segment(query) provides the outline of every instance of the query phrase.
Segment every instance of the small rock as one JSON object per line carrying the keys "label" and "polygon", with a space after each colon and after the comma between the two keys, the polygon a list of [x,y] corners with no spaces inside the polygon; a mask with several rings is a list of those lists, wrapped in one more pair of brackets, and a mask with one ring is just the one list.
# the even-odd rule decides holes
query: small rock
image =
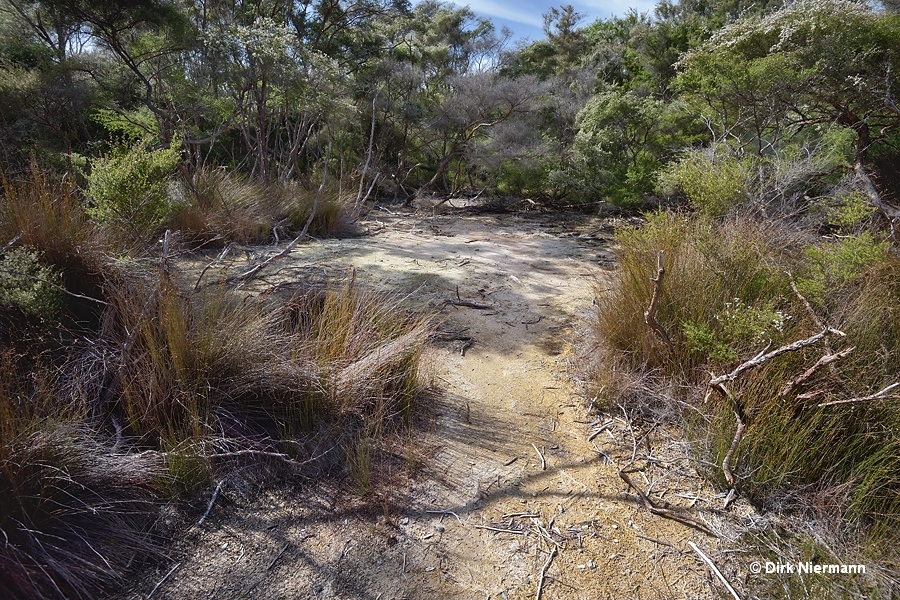
{"label": "small rock", "polygon": [[438,533],[443,533],[445,530],[446,529],[442,526],[439,525],[436,527],[436,531],[440,532]]}
{"label": "small rock", "polygon": [[613,538],[613,543],[619,544],[617,543],[619,543],[619,539],[617,538]]}
{"label": "small rock", "polygon": [[596,569],[597,567],[596,563],[592,560],[591,560],[587,563],[587,567],[590,569]]}
{"label": "small rock", "polygon": [[431,566],[433,567],[426,567],[425,571],[428,572],[433,572],[435,569],[435,567]]}
{"label": "small rock", "polygon": [[[400,523],[403,525],[407,525],[409,523],[409,519],[408,517],[404,517],[400,519]],[[346,525],[346,520],[345,523]]]}
{"label": "small rock", "polygon": [[618,529],[618,525],[617,524],[613,524],[612,527],[612,529],[616,530]]}

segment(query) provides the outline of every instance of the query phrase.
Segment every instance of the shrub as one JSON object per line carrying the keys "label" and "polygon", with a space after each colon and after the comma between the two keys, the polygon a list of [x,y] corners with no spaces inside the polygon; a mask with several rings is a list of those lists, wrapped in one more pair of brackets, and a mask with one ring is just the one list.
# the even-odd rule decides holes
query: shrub
{"label": "shrub", "polygon": [[832,243],[808,247],[805,252],[806,264],[804,275],[798,278],[798,287],[811,300],[822,306],[828,290],[839,289],[852,281],[863,273],[866,268],[884,259],[888,248],[888,242],[877,242],[869,232],[864,232],[859,235],[844,238]]}
{"label": "shrub", "polygon": [[[794,243],[791,234],[737,217],[720,226],[707,216],[691,220],[675,213],[660,212],[650,215],[644,227],[626,227],[617,231],[619,274],[613,287],[598,297],[597,323],[598,337],[625,354],[624,358],[635,368],[648,367],[691,371],[711,351],[721,359],[740,354],[755,345],[760,331],[781,340],[782,333],[775,328],[760,329],[758,323],[774,319],[779,299],[790,292],[782,249]],[[643,317],[653,292],[652,277],[656,276],[656,254],[664,250],[666,274],[657,316],[673,339],[676,356],[671,356],[668,349],[647,327]],[[749,319],[757,323],[757,333],[745,337],[739,329]],[[713,350],[717,343],[721,344],[718,351]]]}
{"label": "shrub", "polygon": [[16,307],[26,314],[49,320],[55,318],[62,303],[60,288],[62,280],[59,272],[44,263],[36,252],[24,247],[10,249],[0,257],[0,306]]}
{"label": "shrub", "polygon": [[723,215],[748,198],[745,189],[750,173],[747,163],[739,160],[725,147],[714,147],[707,149],[686,151],[679,160],[669,165],[659,176],[659,186],[664,193],[671,195],[680,192],[684,194],[694,207],[709,215]]}
{"label": "shrub", "polygon": [[88,209],[89,215],[116,235],[121,233],[132,241],[143,241],[163,224],[173,209],[169,196],[168,183],[180,159],[179,143],[173,142],[169,148],[152,149],[148,139],[134,145],[118,147],[109,156],[92,160],[86,194],[90,202]]}

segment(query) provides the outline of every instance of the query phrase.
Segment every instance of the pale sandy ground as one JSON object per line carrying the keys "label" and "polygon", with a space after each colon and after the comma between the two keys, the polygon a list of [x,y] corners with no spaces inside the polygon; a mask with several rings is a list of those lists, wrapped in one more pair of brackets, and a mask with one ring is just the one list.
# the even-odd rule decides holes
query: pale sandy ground
{"label": "pale sandy ground", "polygon": [[[224,489],[207,522],[187,533],[172,553],[172,562],[142,576],[125,598],[145,598],[171,566],[179,566],[153,593],[153,598],[307,598],[384,600],[406,598],[537,598],[582,599],[625,598],[715,598],[729,595],[687,543],[691,541],[717,561],[725,577],[740,587],[751,559],[740,553],[735,531],[757,518],[741,500],[725,514],[714,491],[696,475],[680,442],[659,428],[631,427],[621,415],[592,415],[574,380],[572,340],[591,307],[593,285],[607,281],[614,268],[611,251],[612,222],[585,217],[548,217],[532,213],[480,214],[450,210],[438,215],[420,207],[416,213],[391,214],[375,210],[359,225],[369,234],[353,239],[315,241],[298,248],[271,270],[275,279],[313,271],[338,275],[356,267],[358,280],[413,294],[412,301],[437,308],[444,300],[461,299],[493,307],[487,310],[447,305],[440,311],[441,330],[473,337],[471,346],[461,355],[462,340],[441,340],[430,345],[426,357],[434,390],[425,401],[416,427],[394,454],[407,459],[379,462],[369,494],[362,498],[332,480],[253,496]],[[617,474],[635,456],[633,479],[658,504],[681,508],[716,532],[715,536],[649,513]],[[588,442],[594,428],[611,421],[608,429]]]}

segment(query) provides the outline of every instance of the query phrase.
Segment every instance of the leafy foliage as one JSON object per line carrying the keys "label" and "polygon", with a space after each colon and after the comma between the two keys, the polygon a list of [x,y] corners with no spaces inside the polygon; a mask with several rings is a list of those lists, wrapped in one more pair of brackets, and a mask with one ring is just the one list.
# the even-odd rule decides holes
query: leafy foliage
{"label": "leafy foliage", "polygon": [[149,141],[143,141],[133,146],[117,148],[111,156],[92,160],[88,186],[85,192],[89,199],[88,214],[102,224],[124,229],[135,239],[143,239],[164,223],[173,209],[167,185],[178,164],[180,153],[177,146],[151,150]]}

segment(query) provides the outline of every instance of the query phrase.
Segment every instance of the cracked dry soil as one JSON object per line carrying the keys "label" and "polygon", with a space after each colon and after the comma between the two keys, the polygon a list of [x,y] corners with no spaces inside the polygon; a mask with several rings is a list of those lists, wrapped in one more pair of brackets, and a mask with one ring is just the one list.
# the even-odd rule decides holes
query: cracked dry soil
{"label": "cracked dry soil", "polygon": [[[590,311],[595,286],[609,280],[614,270],[611,220],[531,213],[484,214],[456,210],[437,215],[431,210],[399,214],[375,211],[361,225],[367,234],[357,238],[315,241],[297,248],[273,268],[281,279],[298,270],[346,273],[355,267],[357,280],[412,294],[415,302],[440,309],[440,329],[465,339],[435,340],[426,350],[426,371],[434,391],[423,400],[419,420],[407,437],[396,441],[398,460],[384,460],[373,469],[371,491],[361,498],[349,484],[327,479],[254,495],[242,495],[225,488],[206,522],[186,533],[171,551],[172,562],[143,575],[122,598],[245,598],[402,599],[426,598],[583,599],[624,598],[716,598],[725,593],[687,543],[716,553],[734,542],[649,513],[617,473],[635,456],[633,479],[657,503],[681,508],[720,533],[729,528],[713,490],[694,472],[679,441],[662,428],[632,426],[620,415],[593,415],[573,381],[573,343],[579,324]],[[741,575],[726,564],[719,567],[733,581]],[[461,299],[490,309],[445,304]]]}

